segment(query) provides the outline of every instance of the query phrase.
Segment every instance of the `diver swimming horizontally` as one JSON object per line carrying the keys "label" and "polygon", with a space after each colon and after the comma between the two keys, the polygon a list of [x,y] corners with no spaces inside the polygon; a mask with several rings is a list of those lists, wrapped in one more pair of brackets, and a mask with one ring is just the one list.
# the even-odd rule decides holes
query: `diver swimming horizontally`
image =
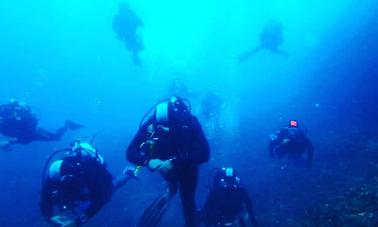
{"label": "diver swimming horizontally", "polygon": [[169,99],[158,104],[153,109],[154,112],[148,120],[141,125],[135,137],[130,144],[127,150],[127,159],[134,164],[141,166],[147,166],[150,170],[159,172],[168,183],[168,187],[145,211],[139,220],[138,227],[150,227],[157,226],[164,213],[168,206],[170,200],[176,193],[179,189],[186,227],[192,227],[197,226],[195,195],[197,185],[199,168],[200,164],[207,162],[210,154],[209,147],[207,140],[196,117],[191,114],[189,101],[174,96]]}
{"label": "diver swimming horizontally", "polygon": [[[76,141],[71,148],[58,151],[53,153],[48,160],[45,166],[41,192],[40,207],[42,213],[49,223],[55,226],[66,227],[72,227],[81,225],[85,223],[100,210],[108,202],[115,191],[124,185],[130,178],[135,177],[136,170],[131,167],[127,167],[123,174],[114,179],[107,169],[104,159],[92,145]],[[51,159],[60,153],[64,153],[63,157],[54,161],[50,164]]]}
{"label": "diver swimming horizontally", "polygon": [[287,51],[280,49],[281,44],[282,46],[283,40],[283,26],[281,22],[274,20],[272,20],[268,22],[268,23],[264,28],[261,34],[260,35],[260,42],[259,46],[251,50],[244,53],[239,56],[239,62],[242,62],[247,60],[262,50],[268,50],[275,54],[279,54],[288,57],[289,55]]}
{"label": "diver swimming horizontally", "polygon": [[55,132],[50,132],[42,128],[38,128],[38,119],[36,115],[31,108],[18,100],[12,99],[8,103],[0,105],[0,134],[1,134],[9,138],[9,139],[0,142],[0,148],[4,149],[8,148],[12,144],[28,144],[34,141],[54,141],[58,140],[65,134],[67,130],[77,130],[84,127],[71,121],[67,120],[64,125]]}
{"label": "diver swimming horizontally", "polygon": [[120,3],[119,8],[117,15],[113,18],[113,30],[117,35],[119,40],[123,42],[128,50],[132,52],[133,61],[135,65],[140,65],[141,61],[139,55],[139,53],[144,49],[141,36],[141,30],[144,26],[142,21],[127,3]]}

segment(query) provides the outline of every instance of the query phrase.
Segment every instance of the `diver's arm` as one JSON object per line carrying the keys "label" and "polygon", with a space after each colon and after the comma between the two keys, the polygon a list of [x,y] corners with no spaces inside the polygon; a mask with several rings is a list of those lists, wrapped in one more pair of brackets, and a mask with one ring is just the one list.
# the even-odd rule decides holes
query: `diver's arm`
{"label": "diver's arm", "polygon": [[50,219],[54,214],[53,209],[54,203],[51,197],[51,191],[53,190],[53,186],[51,182],[45,182],[43,186],[41,192],[39,206],[40,204],[40,210],[43,216],[49,221]]}
{"label": "diver's arm", "polygon": [[214,215],[216,212],[218,203],[220,199],[216,192],[213,191],[215,190],[211,190],[209,193],[205,203],[203,207],[200,211],[198,215],[199,222],[202,223],[210,223],[213,218],[214,220]]}
{"label": "diver's arm", "polygon": [[282,135],[281,130],[280,130],[275,133],[270,135],[271,139],[270,138],[269,149],[269,153],[271,158],[274,158],[275,156],[275,151],[278,145],[280,140],[281,140]]}
{"label": "diver's arm", "polygon": [[252,225],[256,227],[257,225],[258,227],[257,223],[253,207],[252,201],[249,194],[245,188],[242,191],[244,198],[245,206],[249,216],[249,219]]}
{"label": "diver's arm", "polygon": [[222,198],[219,198],[219,196],[216,196],[216,191],[215,193],[212,189],[209,194],[204,205],[203,212],[206,213],[211,213],[214,208],[217,207],[217,201]]}
{"label": "diver's arm", "polygon": [[274,140],[272,140],[271,142],[270,140],[269,147],[269,153],[271,158],[274,158],[275,155],[274,151],[276,146],[276,144]]}
{"label": "diver's arm", "polygon": [[145,124],[141,126],[143,127],[140,128],[128,147],[126,152],[126,156],[127,160],[136,165],[143,166],[144,166],[148,163],[149,159],[147,154],[143,154],[140,150],[141,149],[140,147],[142,143],[146,141],[147,126],[148,128],[148,122]]}
{"label": "diver's arm", "polygon": [[134,178],[137,179],[136,176],[136,172],[135,168],[131,167],[126,167],[126,168],[124,171],[123,175],[119,176],[112,180],[112,191],[114,192],[126,184],[130,178]]}
{"label": "diver's arm", "polygon": [[243,53],[239,56],[238,60],[239,62],[243,62],[247,60],[253,56],[255,54],[261,50],[263,48],[260,46],[256,48],[249,51]]}

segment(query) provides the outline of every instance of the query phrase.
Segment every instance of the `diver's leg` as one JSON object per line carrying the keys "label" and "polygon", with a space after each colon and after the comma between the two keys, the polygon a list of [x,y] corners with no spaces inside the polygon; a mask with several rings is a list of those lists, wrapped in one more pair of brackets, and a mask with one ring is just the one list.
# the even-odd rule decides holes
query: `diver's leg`
{"label": "diver's leg", "polygon": [[283,56],[286,57],[290,57],[290,55],[287,51],[279,49],[276,49],[271,51],[275,54],[278,54]]}
{"label": "diver's leg", "polygon": [[68,129],[66,126],[63,126],[54,133],[52,133],[44,129],[40,128],[37,129],[34,136],[34,140],[39,141],[54,141],[58,140],[65,134]]}
{"label": "diver's leg", "polygon": [[261,47],[258,47],[254,49],[244,53],[239,56],[238,60],[239,62],[243,62],[249,59],[250,58],[262,49]]}
{"label": "diver's leg", "polygon": [[197,226],[196,210],[195,197],[195,193],[197,185],[198,177],[198,167],[194,167],[192,168],[188,168],[185,172],[184,170],[182,176],[181,174],[180,185],[180,194],[183,210],[183,212],[185,220],[185,226],[188,227],[193,227]]}

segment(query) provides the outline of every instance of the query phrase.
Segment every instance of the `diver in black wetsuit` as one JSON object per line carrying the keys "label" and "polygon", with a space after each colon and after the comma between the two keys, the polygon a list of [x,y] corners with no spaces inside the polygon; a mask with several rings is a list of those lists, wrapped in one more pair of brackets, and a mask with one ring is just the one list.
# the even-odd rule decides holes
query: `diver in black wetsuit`
{"label": "diver in black wetsuit", "polygon": [[50,166],[46,165],[41,193],[40,208],[43,215],[50,223],[63,227],[76,226],[86,223],[90,217],[94,216],[110,199],[113,193],[127,182],[130,178],[134,176],[134,170],[130,167],[126,168],[123,175],[114,179],[107,169],[103,157],[90,144],[77,142],[72,149],[63,150],[61,152],[68,151],[62,159],[54,161]]}
{"label": "diver in black wetsuit", "polygon": [[141,29],[144,26],[142,21],[137,15],[130,7],[127,3],[120,3],[118,13],[113,20],[113,29],[120,41],[124,42],[127,49],[132,52],[134,64],[139,65],[142,63],[139,57],[139,53],[144,49],[143,44],[141,38]]}
{"label": "diver in black wetsuit", "polygon": [[[313,147],[310,141],[304,132],[298,126],[298,122],[294,120],[291,120],[288,126],[282,128],[277,132],[271,136],[271,140],[269,146],[269,153],[272,158],[277,157],[279,158],[288,157],[289,161],[297,166],[301,166],[305,165],[309,168],[312,164],[313,154]],[[305,152],[308,155],[306,160],[302,157]]]}
{"label": "diver in black wetsuit", "polygon": [[267,23],[262,32],[260,35],[260,42],[259,46],[251,50],[244,53],[239,56],[239,62],[242,62],[247,60],[262,50],[268,50],[272,53],[277,54],[288,57],[289,55],[287,51],[280,49],[281,44],[282,46],[283,40],[283,26],[281,22],[274,20],[272,20]]}
{"label": "diver in black wetsuit", "polygon": [[179,188],[185,221],[185,226],[192,227],[197,225],[195,199],[195,193],[198,177],[198,171],[199,165],[208,161],[209,157],[209,146],[197,118],[190,113],[190,108],[189,103],[184,100],[174,96],[168,100],[158,104],[154,110],[154,114],[142,125],[127,150],[127,159],[134,164],[142,166],[147,166],[153,171],[159,172],[169,184],[167,191],[147,208],[141,218],[138,224],[139,227],[145,227],[156,226],[160,220],[168,204],[170,199],[176,192]]}
{"label": "diver in black wetsuit", "polygon": [[213,183],[203,209],[200,212],[201,221],[208,227],[214,227],[239,226],[243,227],[252,225],[256,227],[257,223],[253,209],[252,203],[249,194],[244,186],[241,182],[241,180],[235,172],[233,168],[221,168],[216,171],[213,181]]}
{"label": "diver in black wetsuit", "polygon": [[64,126],[63,126],[55,132],[53,133],[41,128],[37,127],[38,123],[38,120],[36,116],[32,111],[31,108],[16,100],[11,100],[9,103],[0,105],[0,133],[9,138],[11,138],[5,141],[0,141],[0,148],[6,148],[13,144],[28,144],[34,141],[52,141],[59,140],[65,133],[68,129],[75,130],[80,129],[82,126],[75,123],[71,121],[66,121]]}

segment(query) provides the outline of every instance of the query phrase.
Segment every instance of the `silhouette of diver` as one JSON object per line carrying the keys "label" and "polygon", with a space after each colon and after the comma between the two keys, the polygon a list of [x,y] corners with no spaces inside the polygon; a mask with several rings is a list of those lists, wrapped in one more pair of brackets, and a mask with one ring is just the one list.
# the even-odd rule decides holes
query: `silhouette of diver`
{"label": "silhouette of diver", "polygon": [[7,140],[0,141],[0,149],[9,150],[9,146],[13,144],[28,144],[34,141],[57,141],[65,134],[67,130],[77,130],[84,127],[69,120],[66,121],[64,125],[55,132],[50,132],[42,128],[38,127],[38,118],[33,112],[31,108],[23,103],[15,99],[13,99],[6,103],[0,105],[0,134],[8,138]]}
{"label": "silhouette of diver", "polygon": [[283,40],[283,24],[278,21],[274,20],[270,20],[260,35],[260,45],[257,47],[240,55],[238,61],[242,62],[247,60],[260,51],[264,49],[269,50],[273,53],[275,54],[279,54],[287,57],[289,56],[288,52],[279,48],[281,44],[282,46]]}
{"label": "silhouette of diver", "polygon": [[139,53],[143,50],[143,46],[140,35],[140,29],[144,26],[142,21],[130,7],[127,3],[120,3],[119,6],[118,14],[114,17],[113,22],[113,30],[117,35],[119,40],[125,43],[126,48],[132,52],[133,56],[133,61],[135,65],[140,65],[141,61],[139,57]]}

